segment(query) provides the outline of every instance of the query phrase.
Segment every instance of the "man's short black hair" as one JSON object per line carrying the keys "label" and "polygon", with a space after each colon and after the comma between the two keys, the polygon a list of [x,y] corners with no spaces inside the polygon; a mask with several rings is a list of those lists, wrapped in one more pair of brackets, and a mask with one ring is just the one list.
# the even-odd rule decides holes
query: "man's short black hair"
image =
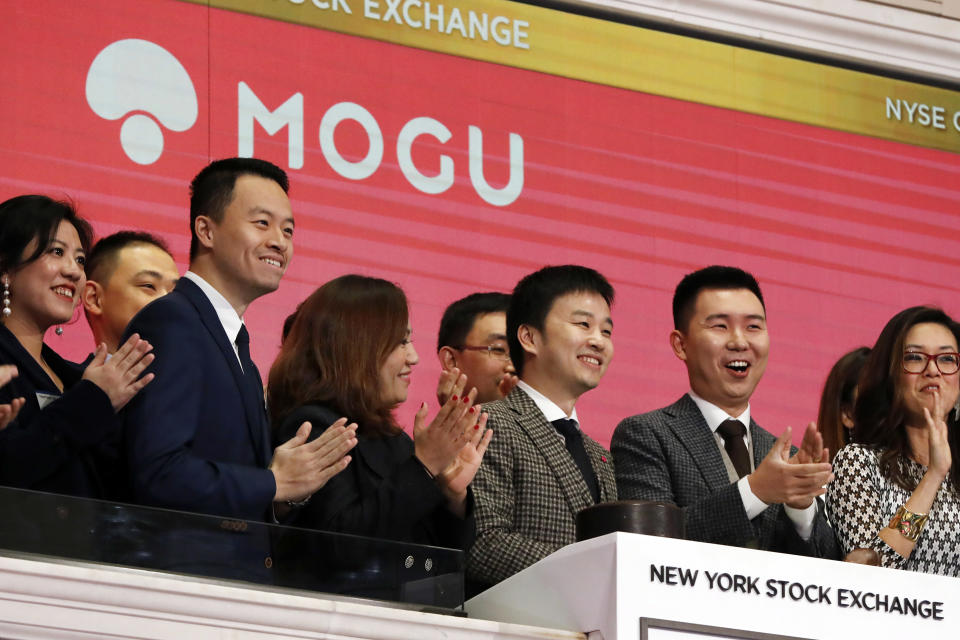
{"label": "man's short black hair", "polygon": [[104,283],[109,280],[116,268],[119,254],[121,250],[129,246],[138,244],[151,245],[160,249],[173,257],[167,244],[160,238],[146,232],[129,230],[123,230],[104,237],[97,241],[87,256],[85,267],[86,279]]}
{"label": "man's short black hair", "polygon": [[224,212],[232,200],[234,188],[237,178],[243,175],[253,175],[272,180],[281,186],[286,194],[289,190],[289,182],[285,172],[272,163],[257,158],[229,158],[215,161],[209,164],[195,176],[190,185],[190,228],[191,236],[190,259],[195,258],[199,248],[199,242],[195,232],[195,221],[198,216],[205,215],[218,223],[222,221]]}
{"label": "man's short black hair", "polygon": [[571,293],[595,293],[601,296],[610,307],[614,302],[614,288],[597,270],[578,265],[546,266],[522,278],[513,291],[507,317],[507,336],[511,359],[518,375],[522,377],[525,354],[517,336],[520,325],[528,325],[543,332],[546,317],[557,299]]}
{"label": "man's short black hair", "polygon": [[438,335],[437,351],[446,346],[458,349],[463,347],[467,336],[470,332],[479,316],[491,313],[501,312],[506,313],[509,307],[510,295],[505,293],[495,292],[483,292],[471,294],[449,305],[444,312],[440,324]]}
{"label": "man's short black hair", "polygon": [[765,305],[762,293],[755,277],[742,269],[730,266],[712,265],[686,275],[676,287],[673,299],[673,309],[674,328],[679,331],[686,331],[693,315],[697,298],[700,292],[706,290],[725,290],[746,289],[756,295],[765,310]]}

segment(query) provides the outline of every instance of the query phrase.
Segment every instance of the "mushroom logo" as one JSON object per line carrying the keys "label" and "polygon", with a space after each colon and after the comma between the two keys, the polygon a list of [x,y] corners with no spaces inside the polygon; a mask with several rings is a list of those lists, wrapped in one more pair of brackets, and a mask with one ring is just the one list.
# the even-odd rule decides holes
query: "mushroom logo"
{"label": "mushroom logo", "polygon": [[195,124],[198,114],[198,101],[193,84],[185,68],[172,54],[156,44],[142,39],[124,39],[112,43],[99,52],[90,66],[86,80],[86,98],[91,109],[102,118],[110,120],[123,119],[120,134],[121,146],[128,157],[137,164],[148,165],[159,159],[164,147],[163,127],[178,132],[186,131]]}

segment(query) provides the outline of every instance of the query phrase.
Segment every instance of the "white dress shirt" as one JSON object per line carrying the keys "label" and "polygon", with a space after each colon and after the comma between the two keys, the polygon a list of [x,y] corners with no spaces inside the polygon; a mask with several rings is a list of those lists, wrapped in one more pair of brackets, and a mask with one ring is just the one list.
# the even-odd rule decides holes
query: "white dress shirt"
{"label": "white dress shirt", "polygon": [[[729,474],[734,467],[723,445],[723,438],[717,432],[719,425],[729,419],[740,421],[745,426],[744,442],[750,457],[751,469],[756,469],[756,462],[753,458],[752,442],[750,436],[750,405],[738,416],[731,416],[721,408],[700,397],[691,390],[687,393],[700,410],[708,427],[714,436]],[[793,523],[799,536],[806,541],[811,537],[818,502],[814,500],[810,507],[803,509],[797,509],[784,505],[785,512]],[[748,477],[744,476],[736,482],[746,514],[751,520],[764,511],[769,505],[757,497],[750,487]]]}
{"label": "white dress shirt", "polygon": [[191,271],[187,271],[183,276],[196,284],[208,299],[212,305],[230,342],[236,356],[242,367],[236,342],[237,337],[244,321],[223,295],[199,275]]}
{"label": "white dress shirt", "polygon": [[[575,407],[569,416],[555,403],[544,395],[522,380],[516,385],[528,395],[545,417],[548,422],[552,422],[559,419],[569,419],[574,421],[578,430],[580,427],[576,409]],[[562,440],[566,441],[561,433],[557,430],[557,436]]]}

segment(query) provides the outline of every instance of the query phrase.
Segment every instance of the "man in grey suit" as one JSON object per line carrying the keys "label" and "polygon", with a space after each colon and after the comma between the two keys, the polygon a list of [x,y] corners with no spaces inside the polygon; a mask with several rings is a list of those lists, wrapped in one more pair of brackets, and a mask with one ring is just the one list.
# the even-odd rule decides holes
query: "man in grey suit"
{"label": "man in grey suit", "polygon": [[575,540],[575,514],[591,504],[617,499],[610,453],[581,431],[575,405],[579,396],[598,385],[613,356],[611,305],[615,293],[602,274],[585,267],[569,265],[544,268],[523,278],[514,289],[507,315],[507,335],[512,361],[521,380],[505,399],[483,406],[495,435],[473,482],[477,535],[467,559],[467,576],[474,590],[496,584]]}
{"label": "man in grey suit", "polygon": [[664,501],[683,507],[687,539],[830,558],[839,557],[838,546],[818,498],[832,477],[828,454],[814,425],[808,425],[800,450],[790,447],[790,427],[777,439],[751,419],[749,400],[764,372],[769,349],[765,307],[759,285],[752,275],[736,267],[711,266],[687,275],[676,288],[673,302],[674,328],[669,338],[675,355],[686,364],[691,391],[670,406],[623,420],[614,431],[611,447],[617,461],[617,481],[620,498]]}

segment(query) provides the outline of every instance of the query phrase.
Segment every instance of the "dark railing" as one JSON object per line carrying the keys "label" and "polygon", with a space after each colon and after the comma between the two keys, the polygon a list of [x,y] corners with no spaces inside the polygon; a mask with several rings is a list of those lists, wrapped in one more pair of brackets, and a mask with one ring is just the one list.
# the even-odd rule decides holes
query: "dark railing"
{"label": "dark railing", "polygon": [[129,505],[0,487],[0,553],[30,554],[246,582],[452,610],[462,605],[464,597],[464,557],[462,551],[365,537],[308,530],[284,526]]}

